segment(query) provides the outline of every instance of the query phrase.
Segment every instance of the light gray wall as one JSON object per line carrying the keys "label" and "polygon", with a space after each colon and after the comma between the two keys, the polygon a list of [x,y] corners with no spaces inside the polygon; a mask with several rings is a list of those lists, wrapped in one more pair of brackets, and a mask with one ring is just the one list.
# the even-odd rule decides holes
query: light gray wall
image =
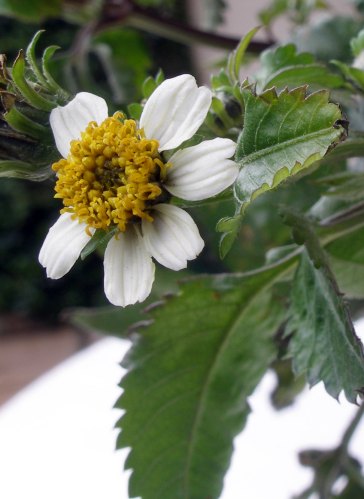
{"label": "light gray wall", "polygon": [[[220,33],[241,37],[254,27],[260,24],[258,16],[258,12],[271,4],[271,0],[225,0],[227,5],[224,17],[225,19],[224,23],[218,27],[217,31]],[[214,66],[217,61],[225,56],[226,52],[201,46],[197,46],[194,50],[194,54],[197,74],[201,82],[208,83],[211,73],[215,71]],[[190,10],[192,23],[198,26],[203,26],[203,22],[204,18],[203,11],[205,4],[204,0],[190,0]],[[290,24],[288,20],[280,19],[273,24],[273,34],[276,39],[282,41],[287,37],[290,29]],[[327,0],[327,4],[338,14],[342,14],[350,12],[352,8],[350,0]],[[263,28],[261,32],[256,35],[256,39],[262,39],[267,38]],[[326,15],[324,11],[315,14],[316,18]]]}

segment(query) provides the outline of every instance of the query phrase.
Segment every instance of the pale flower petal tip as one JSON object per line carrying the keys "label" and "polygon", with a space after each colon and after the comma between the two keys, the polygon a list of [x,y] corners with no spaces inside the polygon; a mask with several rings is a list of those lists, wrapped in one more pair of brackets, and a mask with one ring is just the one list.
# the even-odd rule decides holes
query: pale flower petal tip
{"label": "pale flower petal tip", "polygon": [[143,236],[147,249],[158,262],[168,268],[177,271],[187,267],[187,262],[196,258],[202,250],[204,246],[204,242],[200,235],[197,227],[191,216],[185,211],[173,205],[159,204],[154,207],[154,223],[143,220],[142,225]]}
{"label": "pale flower petal tip", "polygon": [[205,141],[197,145],[180,150],[173,154],[170,160],[171,165],[165,186],[168,191],[173,195],[189,201],[199,201],[217,195],[233,184],[236,179],[239,172],[238,166],[234,161],[230,159],[235,153],[236,145],[232,140],[223,138],[216,138],[214,139]]}
{"label": "pale flower petal tip", "polygon": [[61,107],[57,107],[51,111],[49,119],[57,148],[62,156],[67,158],[70,148],[70,142],[81,138],[81,132],[85,130],[87,126],[92,120],[99,124],[108,117],[108,109],[106,101],[102,98],[93,94],[86,92],[80,92],[66,105]]}
{"label": "pale flower petal tip", "polygon": [[76,220],[72,220],[71,215],[67,213],[60,216],[54,225],[50,228],[39,254],[39,261],[42,266],[46,268],[47,277],[54,279],[58,279],[64,276],[73,266],[77,260],[82,250],[90,239],[90,237],[86,232],[86,224],[80,223]]}
{"label": "pale flower petal tip", "polygon": [[113,237],[109,242],[105,251],[104,260],[104,286],[105,294],[108,299],[113,305],[123,307],[144,301],[149,296],[152,286],[154,280],[155,266],[151,258],[137,229],[131,226],[126,233],[120,233],[117,237]]}
{"label": "pale flower petal tip", "polygon": [[205,86],[198,87],[195,78],[191,75],[185,74],[164,81],[153,93],[148,100],[141,115],[140,124],[148,138],[153,138],[159,140],[159,150],[161,151],[173,149],[192,137],[204,121],[210,107],[212,98],[212,92]]}

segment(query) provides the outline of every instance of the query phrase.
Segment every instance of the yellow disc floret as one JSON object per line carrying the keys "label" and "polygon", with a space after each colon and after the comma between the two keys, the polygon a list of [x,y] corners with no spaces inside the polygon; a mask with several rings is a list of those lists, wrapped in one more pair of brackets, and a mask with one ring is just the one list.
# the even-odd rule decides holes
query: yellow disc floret
{"label": "yellow disc floret", "polygon": [[92,121],[81,135],[81,140],[72,140],[68,157],[53,164],[53,168],[58,177],[55,188],[57,198],[61,198],[65,207],[60,211],[73,213],[74,217],[87,224],[87,232],[90,228],[106,230],[117,225],[120,231],[125,231],[128,222],[143,218],[151,221],[150,208],[162,195],[161,181],[169,164],[163,162],[158,151],[159,141],[146,139],[134,120],[123,120],[122,113],[117,113],[112,117],[107,118],[99,125]]}

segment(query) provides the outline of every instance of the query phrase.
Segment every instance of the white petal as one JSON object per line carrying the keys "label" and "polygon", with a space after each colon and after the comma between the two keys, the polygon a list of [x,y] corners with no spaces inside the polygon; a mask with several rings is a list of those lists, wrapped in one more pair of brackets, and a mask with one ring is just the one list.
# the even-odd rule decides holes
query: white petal
{"label": "white petal", "polygon": [[204,121],[211,104],[211,91],[205,87],[198,87],[194,77],[190,75],[181,75],[174,78],[165,80],[153,93],[148,100],[143,110],[140,121],[140,126],[144,129],[146,137],[150,139],[157,139],[160,145],[159,150],[161,151],[175,148],[187,139],[191,138]]}
{"label": "white petal", "polygon": [[236,144],[231,139],[216,138],[216,139],[205,141],[197,145],[180,150],[173,154],[169,161],[172,165],[168,172],[168,177],[165,183],[166,189],[172,194],[183,199],[193,201],[205,199],[215,195],[221,192],[231,185],[235,180],[238,174],[238,165],[233,161],[228,159],[235,153]]}
{"label": "white petal", "polygon": [[62,278],[72,267],[78,258],[82,250],[90,239],[85,230],[87,224],[80,223],[76,220],[72,220],[71,214],[67,213],[61,215],[54,225],[50,228],[39,254],[39,261],[42,266],[46,268],[47,277],[54,279]]}
{"label": "white petal", "polygon": [[137,229],[132,227],[124,233],[118,234],[117,238],[113,237],[109,242],[106,249],[104,259],[104,287],[106,296],[111,303],[117,306],[124,306],[144,301],[150,293],[154,279],[155,266],[151,258]]}
{"label": "white petal", "polygon": [[104,99],[93,94],[85,92],[81,92],[76,95],[74,99],[64,106],[53,109],[50,114],[50,123],[57,147],[62,156],[67,158],[70,148],[70,141],[81,138],[81,132],[85,130],[87,126],[91,121],[96,121],[99,125],[108,115],[108,110],[106,102]]}
{"label": "white petal", "polygon": [[196,224],[187,212],[173,205],[159,204],[154,207],[153,216],[155,221],[151,222],[143,220],[142,224],[143,236],[147,248],[155,259],[161,264],[173,270],[179,270],[187,266],[187,261],[195,259],[204,247],[204,243],[200,235]]}

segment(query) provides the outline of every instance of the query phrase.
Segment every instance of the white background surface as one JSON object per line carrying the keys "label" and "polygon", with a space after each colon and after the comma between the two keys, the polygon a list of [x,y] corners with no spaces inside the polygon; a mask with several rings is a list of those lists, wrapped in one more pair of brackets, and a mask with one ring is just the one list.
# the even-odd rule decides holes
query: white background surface
{"label": "white background surface", "polygon": [[[114,452],[116,432],[112,427],[121,413],[111,408],[121,391],[117,387],[122,371],[118,364],[128,346],[126,342],[112,338],[101,341],[63,363],[22,391],[0,410],[0,498],[9,499],[127,499],[127,473],[121,471],[127,451]],[[226,478],[222,499],[288,499],[308,485],[311,476],[309,470],[300,466],[297,460],[297,451],[309,448],[330,448],[336,445],[356,409],[344,400],[339,404],[325,393],[321,386],[315,387],[300,397],[294,407],[278,412],[273,411],[268,401],[268,394],[274,383],[273,375],[268,373],[251,400],[252,412],[246,429],[236,440],[236,447],[231,468]],[[364,421],[354,437],[353,453],[363,462],[364,458]]]}

